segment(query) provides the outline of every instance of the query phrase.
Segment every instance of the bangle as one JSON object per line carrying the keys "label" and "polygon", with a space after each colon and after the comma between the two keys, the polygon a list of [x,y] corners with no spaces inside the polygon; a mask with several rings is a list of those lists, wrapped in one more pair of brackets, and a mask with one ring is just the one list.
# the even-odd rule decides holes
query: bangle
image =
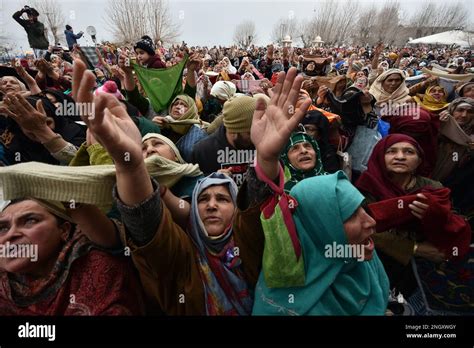
{"label": "bangle", "polygon": [[418,247],[418,245],[416,241],[415,242],[413,250],[413,254],[416,254]]}

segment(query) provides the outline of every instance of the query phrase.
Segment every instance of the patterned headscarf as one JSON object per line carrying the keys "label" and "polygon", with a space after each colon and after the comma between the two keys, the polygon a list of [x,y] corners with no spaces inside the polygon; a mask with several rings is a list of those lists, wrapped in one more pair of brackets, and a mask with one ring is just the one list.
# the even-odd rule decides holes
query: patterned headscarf
{"label": "patterned headscarf", "polygon": [[[283,162],[290,172],[291,176],[290,180],[286,182],[284,188],[286,192],[289,192],[293,186],[303,179],[315,176],[323,175],[327,174],[323,167],[320,150],[318,145],[316,141],[310,136],[306,132],[299,132],[293,133],[280,157]],[[307,142],[311,144],[316,154],[316,163],[314,168],[310,170],[306,171],[301,170],[294,167],[291,163],[288,157],[288,153],[292,147],[300,143],[305,143],[303,142]]]}
{"label": "patterned headscarf", "polygon": [[233,237],[232,223],[221,236],[215,237],[209,236],[199,214],[198,207],[198,201],[199,195],[211,186],[222,185],[228,188],[234,205],[236,205],[238,188],[232,178],[220,173],[213,173],[205,178],[199,180],[194,189],[192,197],[190,227],[188,232],[197,250],[198,263],[205,291],[206,315],[250,315],[252,306],[252,300],[249,294],[248,286],[242,274],[240,255],[234,253],[235,247]]}

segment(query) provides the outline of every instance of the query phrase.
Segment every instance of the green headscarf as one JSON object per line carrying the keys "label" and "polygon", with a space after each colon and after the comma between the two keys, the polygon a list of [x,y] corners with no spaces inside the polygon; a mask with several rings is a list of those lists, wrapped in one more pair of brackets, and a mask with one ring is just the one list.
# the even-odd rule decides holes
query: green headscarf
{"label": "green headscarf", "polygon": [[[324,170],[321,158],[320,150],[318,145],[316,141],[310,136],[304,132],[295,132],[290,138],[285,148],[280,157],[286,167],[289,169],[291,177],[285,184],[284,189],[288,193],[294,185],[303,179],[320,175],[325,175],[327,174]],[[307,142],[311,144],[313,148],[316,153],[316,163],[315,167],[311,170],[305,171],[295,168],[290,162],[288,155],[289,150],[295,145],[302,142]]]}
{"label": "green headscarf", "polygon": [[[170,127],[174,132],[182,135],[186,134],[190,128],[194,124],[204,124],[199,118],[198,110],[194,99],[189,96],[184,94],[180,94],[174,98],[169,107],[168,112],[169,115],[165,117],[166,123],[164,124],[164,128]],[[171,111],[172,107],[176,100],[180,100],[184,102],[188,107],[188,109],[179,119],[175,120],[171,115]]]}
{"label": "green headscarf", "polygon": [[359,207],[364,199],[363,195],[352,185],[341,170],[333,174],[309,178],[294,186],[290,193],[299,203],[293,216],[303,251],[306,274],[306,284],[302,287],[276,288],[267,288],[262,271],[257,282],[253,311],[253,315],[384,315],[388,303],[389,291],[389,282],[383,267],[374,249],[372,260],[360,262],[355,259],[329,258],[325,256],[326,247],[336,241],[337,245],[348,244],[343,225]]}

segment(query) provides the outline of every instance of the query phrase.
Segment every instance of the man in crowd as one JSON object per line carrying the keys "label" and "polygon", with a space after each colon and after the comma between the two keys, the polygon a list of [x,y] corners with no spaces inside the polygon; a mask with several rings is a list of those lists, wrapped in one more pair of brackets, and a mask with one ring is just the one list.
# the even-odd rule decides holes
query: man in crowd
{"label": "man in crowd", "polygon": [[71,52],[73,49],[75,44],[77,44],[77,39],[79,39],[82,37],[83,33],[81,30],[78,34],[74,34],[73,29],[70,25],[66,25],[66,30],[64,31],[69,49]]}
{"label": "man in crowd", "polygon": [[[45,54],[48,49],[49,44],[45,30],[44,24],[38,21],[39,12],[36,9],[26,6],[19,11],[15,12],[12,17],[24,28],[27,33],[29,43],[34,52],[36,59],[42,58]],[[27,20],[21,17],[25,12],[29,18]]]}

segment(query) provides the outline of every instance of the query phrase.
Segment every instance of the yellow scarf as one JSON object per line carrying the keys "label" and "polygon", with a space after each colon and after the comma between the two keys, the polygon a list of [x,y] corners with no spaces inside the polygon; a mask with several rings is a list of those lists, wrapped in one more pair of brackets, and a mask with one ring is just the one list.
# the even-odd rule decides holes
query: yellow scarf
{"label": "yellow scarf", "polygon": [[[449,103],[447,102],[446,91],[443,87],[435,85],[437,86],[431,86],[426,90],[424,95],[422,99],[418,96],[412,97],[417,103],[420,107],[427,111],[432,112],[436,112],[441,111],[448,107]],[[430,93],[433,87],[442,88],[444,92],[444,97],[439,100],[435,99]]]}

